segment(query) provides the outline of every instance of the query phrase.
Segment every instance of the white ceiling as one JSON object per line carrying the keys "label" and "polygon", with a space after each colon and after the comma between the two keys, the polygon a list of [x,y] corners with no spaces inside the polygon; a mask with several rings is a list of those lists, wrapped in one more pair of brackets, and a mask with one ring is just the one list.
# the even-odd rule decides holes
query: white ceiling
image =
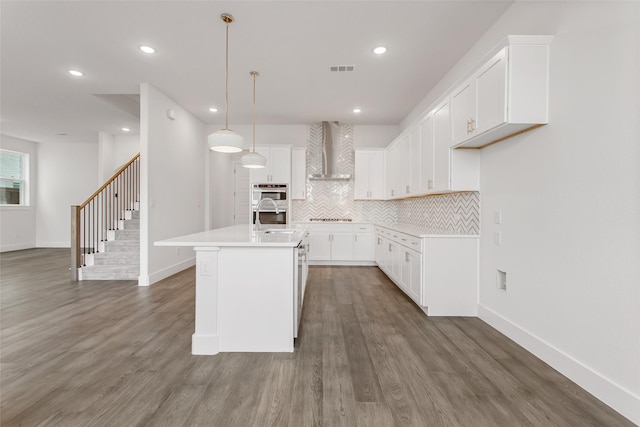
{"label": "white ceiling", "polygon": [[[257,82],[257,124],[307,124],[329,119],[354,124],[397,125],[510,5],[511,1],[208,1],[4,1],[0,2],[1,133],[38,142],[56,141],[95,142],[99,130],[119,135],[124,125],[138,133],[138,118],[130,112],[141,82],[151,83],[206,124],[219,125],[224,122],[224,68],[225,26],[219,15],[226,11],[236,18],[230,29],[229,124],[250,124],[252,103],[251,69],[261,72]],[[331,73],[331,65],[355,65],[355,72]],[[143,55],[137,48],[145,43],[158,49],[155,55]],[[386,54],[378,57],[370,51],[379,44],[389,48]],[[85,72],[85,77],[73,78],[67,73],[71,67]],[[218,106],[219,114],[208,112],[208,106]],[[363,109],[358,116],[351,111],[357,106]]]}

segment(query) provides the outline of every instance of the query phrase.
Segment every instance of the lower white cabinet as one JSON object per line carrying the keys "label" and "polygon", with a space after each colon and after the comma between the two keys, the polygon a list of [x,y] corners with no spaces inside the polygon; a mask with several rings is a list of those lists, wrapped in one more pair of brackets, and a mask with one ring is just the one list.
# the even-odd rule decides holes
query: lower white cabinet
{"label": "lower white cabinet", "polygon": [[415,235],[404,233],[388,227],[376,226],[375,233],[375,253],[376,263],[391,280],[430,316],[477,316],[478,252],[478,236],[444,235]]}
{"label": "lower white cabinet", "polygon": [[374,265],[373,224],[329,223],[311,223],[309,227],[309,260],[311,264],[336,265]]}

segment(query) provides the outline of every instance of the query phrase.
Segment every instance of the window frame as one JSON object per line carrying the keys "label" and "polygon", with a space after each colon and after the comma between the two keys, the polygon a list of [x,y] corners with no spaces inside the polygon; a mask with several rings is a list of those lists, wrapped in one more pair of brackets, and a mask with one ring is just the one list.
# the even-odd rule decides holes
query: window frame
{"label": "window frame", "polygon": [[20,155],[22,166],[22,178],[13,178],[15,177],[5,178],[0,173],[0,179],[6,179],[21,182],[21,187],[19,195],[20,199],[18,204],[6,203],[0,202],[0,207],[5,208],[11,208],[30,207],[30,194],[29,190],[30,184],[29,180],[30,176],[30,157],[29,153],[2,148],[0,148],[0,153],[6,152]]}

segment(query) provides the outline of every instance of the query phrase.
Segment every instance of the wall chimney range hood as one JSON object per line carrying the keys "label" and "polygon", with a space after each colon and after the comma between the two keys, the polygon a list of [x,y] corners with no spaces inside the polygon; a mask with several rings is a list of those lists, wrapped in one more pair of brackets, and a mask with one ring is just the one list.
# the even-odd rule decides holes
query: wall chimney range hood
{"label": "wall chimney range hood", "polygon": [[321,147],[322,161],[322,173],[318,174],[311,174],[308,176],[310,180],[347,180],[351,179],[351,174],[344,174],[339,172],[338,163],[338,157],[336,154],[339,142],[340,130],[338,122],[322,121],[322,143]]}

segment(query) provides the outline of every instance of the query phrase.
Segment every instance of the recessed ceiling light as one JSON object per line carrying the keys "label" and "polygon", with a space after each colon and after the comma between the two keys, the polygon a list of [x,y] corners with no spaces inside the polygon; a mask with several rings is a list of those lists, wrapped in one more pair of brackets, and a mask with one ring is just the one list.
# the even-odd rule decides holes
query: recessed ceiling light
{"label": "recessed ceiling light", "polygon": [[139,49],[143,52],[148,54],[152,54],[156,52],[156,50],[152,47],[144,45],[140,46]]}
{"label": "recessed ceiling light", "polygon": [[354,108],[353,111],[355,113],[360,113],[361,111],[361,109],[359,108]]}
{"label": "recessed ceiling light", "polygon": [[127,127],[123,127],[122,130],[122,131],[127,132],[131,131],[129,130],[131,129]]}
{"label": "recessed ceiling light", "polygon": [[378,55],[384,54],[387,50],[386,47],[381,46],[373,49],[373,52]]}
{"label": "recessed ceiling light", "polygon": [[84,74],[83,72],[76,70],[72,69],[68,71],[72,76],[79,77],[83,76]]}
{"label": "recessed ceiling light", "polygon": [[214,113],[218,112],[218,109],[214,107],[210,107],[209,110],[210,112]]}

